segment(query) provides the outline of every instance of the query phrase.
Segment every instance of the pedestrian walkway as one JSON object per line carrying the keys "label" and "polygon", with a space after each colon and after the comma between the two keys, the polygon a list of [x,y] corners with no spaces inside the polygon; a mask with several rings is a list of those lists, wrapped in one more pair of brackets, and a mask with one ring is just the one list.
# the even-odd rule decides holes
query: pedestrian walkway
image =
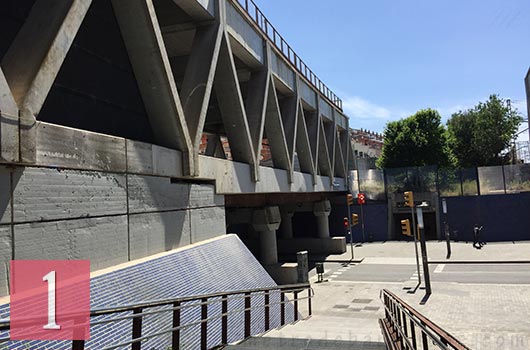
{"label": "pedestrian walkway", "polygon": [[[487,262],[492,264],[480,265],[476,264],[466,265],[434,264],[430,265],[433,293],[424,305],[420,304],[426,292],[421,288],[412,293],[418,283],[414,245],[408,242],[366,243],[355,248],[355,258],[363,261],[359,263],[351,263],[351,253],[331,256],[325,260],[324,283],[315,283],[317,279],[313,269],[310,275],[315,294],[313,301],[313,315],[310,319],[272,331],[257,339],[252,339],[240,345],[238,349],[385,349],[377,319],[384,317],[384,310],[379,298],[381,289],[389,289],[414,308],[474,350],[530,350],[530,282],[526,280],[519,283],[512,279],[526,269],[527,264],[496,265],[495,261],[521,261],[530,258],[530,243],[524,242],[487,244],[482,250],[473,249],[472,243],[452,243],[453,255],[448,261]],[[428,242],[429,260],[446,260],[446,242]],[[488,278],[492,279],[492,275],[502,281],[505,274],[512,278],[509,284],[484,282]],[[458,282],[443,282],[441,277],[456,274],[465,278]],[[419,277],[423,278],[423,269]],[[396,277],[394,273],[402,274]]]}

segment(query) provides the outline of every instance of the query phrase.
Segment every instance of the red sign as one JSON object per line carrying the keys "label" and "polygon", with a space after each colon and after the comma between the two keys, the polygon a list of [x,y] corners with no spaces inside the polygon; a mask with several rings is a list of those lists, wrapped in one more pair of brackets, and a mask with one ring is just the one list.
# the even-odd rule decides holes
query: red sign
{"label": "red sign", "polygon": [[359,193],[357,197],[358,203],[360,205],[366,204],[365,203],[365,194],[363,193]]}
{"label": "red sign", "polygon": [[10,278],[11,283],[10,314],[11,323],[10,340],[85,340],[90,338],[89,320],[90,314],[90,264],[88,260],[81,261],[37,260],[13,260],[11,264]]}

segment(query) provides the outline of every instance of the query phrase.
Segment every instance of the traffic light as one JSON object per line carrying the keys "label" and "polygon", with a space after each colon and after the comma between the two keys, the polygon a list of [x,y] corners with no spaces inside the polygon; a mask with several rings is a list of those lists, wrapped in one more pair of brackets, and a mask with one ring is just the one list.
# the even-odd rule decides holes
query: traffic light
{"label": "traffic light", "polygon": [[352,194],[347,194],[347,205],[349,206],[353,205],[353,202],[354,198]]}
{"label": "traffic light", "polygon": [[410,222],[407,218],[407,220],[401,220],[401,222],[402,234],[408,236],[412,236]]}
{"label": "traffic light", "polygon": [[352,225],[355,226],[359,224],[359,218],[358,214],[353,213],[352,216]]}
{"label": "traffic light", "polygon": [[357,197],[358,201],[358,204],[361,205],[365,204],[366,197],[364,193],[359,193]]}
{"label": "traffic light", "polygon": [[408,191],[404,193],[405,206],[407,206],[413,208],[414,206],[414,198],[413,193],[412,191]]}
{"label": "traffic light", "polygon": [[349,229],[349,222],[347,217],[344,217],[343,222],[343,224],[345,229]]}

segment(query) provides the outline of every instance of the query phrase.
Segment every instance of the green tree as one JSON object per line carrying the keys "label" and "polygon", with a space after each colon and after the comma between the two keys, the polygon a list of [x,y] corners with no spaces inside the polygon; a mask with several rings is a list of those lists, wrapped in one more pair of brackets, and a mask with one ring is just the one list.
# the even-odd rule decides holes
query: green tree
{"label": "green tree", "polygon": [[496,95],[491,95],[487,102],[479,104],[473,108],[453,114],[447,123],[447,133],[450,146],[460,167],[490,166],[506,164],[510,161],[510,152],[506,152],[523,119],[516,109],[512,109],[507,102]]}
{"label": "green tree", "polygon": [[377,162],[377,166],[383,168],[389,168],[415,166],[436,165],[444,167],[453,165],[454,161],[447,142],[445,129],[441,121],[441,115],[435,110],[431,109],[419,110],[416,114],[407,118],[387,123],[384,135],[384,144],[382,154]]}

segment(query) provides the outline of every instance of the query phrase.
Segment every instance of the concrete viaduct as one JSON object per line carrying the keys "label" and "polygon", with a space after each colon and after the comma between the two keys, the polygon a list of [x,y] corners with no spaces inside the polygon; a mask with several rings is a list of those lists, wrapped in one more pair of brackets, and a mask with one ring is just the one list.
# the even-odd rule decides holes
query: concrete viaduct
{"label": "concrete viaduct", "polygon": [[304,63],[251,0],[5,0],[0,7],[0,296],[8,293],[7,276],[10,259],[91,259],[93,271],[229,233],[237,233],[278,280],[289,279],[289,266],[278,266],[278,255],[306,249],[316,253],[343,252],[346,242],[328,221],[335,208],[344,207],[348,173],[352,168],[352,153],[347,118],[342,111],[342,102]]}

